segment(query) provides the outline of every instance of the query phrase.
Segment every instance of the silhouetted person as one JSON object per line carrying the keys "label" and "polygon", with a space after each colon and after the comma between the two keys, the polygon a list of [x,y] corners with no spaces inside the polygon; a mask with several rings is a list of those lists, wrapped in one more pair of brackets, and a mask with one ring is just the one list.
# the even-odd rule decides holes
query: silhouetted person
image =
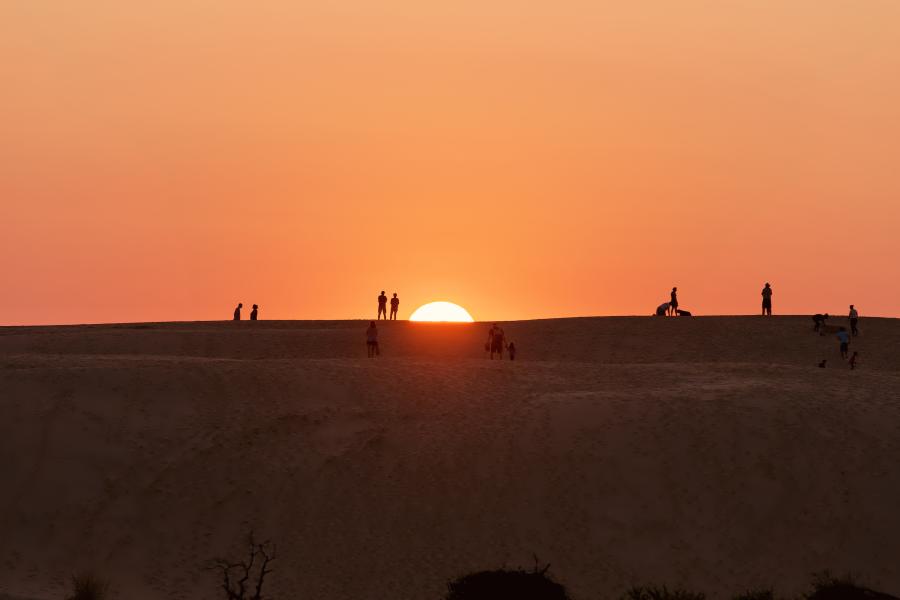
{"label": "silhouetted person", "polygon": [[814,322],[814,332],[820,332],[820,330],[825,323],[829,316],[828,314],[820,314],[818,313],[814,315],[813,314],[812,318]]}
{"label": "silhouetted person", "polygon": [[390,301],[391,310],[390,313],[390,320],[397,320],[397,315],[399,304],[399,298],[397,297],[397,293],[394,293]]}
{"label": "silhouetted person", "polygon": [[378,313],[377,318],[379,321],[382,317],[386,320],[388,317],[387,308],[387,297],[384,291],[381,291],[381,293],[378,297]]}
{"label": "silhouetted person", "polygon": [[670,296],[670,314],[674,316],[676,313],[678,307],[677,292],[677,287],[673,287]]}
{"label": "silhouetted person", "polygon": [[250,314],[250,320],[252,321],[256,321],[258,316],[258,306],[257,304],[253,304],[251,313]]}
{"label": "silhouetted person", "polygon": [[772,296],[773,292],[771,286],[767,281],[761,293],[762,297],[762,316],[772,316]]}
{"label": "silhouetted person", "polygon": [[494,353],[498,354],[499,359],[502,359],[505,337],[503,329],[496,324],[494,324],[489,331],[488,339],[490,346],[490,357],[492,361]]}
{"label": "silhouetted person", "polygon": [[670,306],[669,302],[662,304],[656,309],[655,316],[667,316]]}
{"label": "silhouetted person", "polygon": [[367,354],[368,358],[372,358],[378,356],[380,353],[378,343],[378,334],[376,324],[373,320],[368,328],[366,332]]}
{"label": "silhouetted person", "polygon": [[241,315],[242,303],[239,303],[235,309],[234,312],[233,316],[233,320],[237,321],[241,320]]}
{"label": "silhouetted person", "polygon": [[851,334],[856,337],[859,334],[858,329],[858,322],[859,316],[858,312],[852,304],[850,304],[849,319],[851,330]]}
{"label": "silhouetted person", "polygon": [[516,348],[514,343],[510,342],[508,345],[507,349],[510,361],[511,360],[515,360],[516,354]]}
{"label": "silhouetted person", "polygon": [[691,317],[692,313],[688,311],[679,309],[675,310],[677,316],[684,317]]}
{"label": "silhouetted person", "polygon": [[823,359],[818,365],[819,368],[826,368],[827,359]]}
{"label": "silhouetted person", "polygon": [[855,370],[858,360],[858,352],[855,351],[851,357],[849,362],[850,368],[851,370]]}
{"label": "silhouetted person", "polygon": [[840,351],[842,359],[847,359],[849,345],[850,341],[850,337],[845,328],[841,327],[838,332],[837,336],[840,342]]}

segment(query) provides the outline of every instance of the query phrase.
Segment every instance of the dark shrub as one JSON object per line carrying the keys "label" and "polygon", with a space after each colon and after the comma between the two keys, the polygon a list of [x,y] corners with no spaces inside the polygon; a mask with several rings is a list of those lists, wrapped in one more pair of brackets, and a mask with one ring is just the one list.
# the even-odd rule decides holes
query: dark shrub
{"label": "dark shrub", "polygon": [[775,600],[773,589],[759,589],[745,592],[734,597],[734,600]]}
{"label": "dark shrub", "polygon": [[827,571],[814,577],[813,584],[814,591],[806,596],[808,600],[900,600],[900,598],[872,590],[859,585],[852,575],[847,575],[843,577],[834,577]]}
{"label": "dark shrub", "polygon": [[705,595],[702,593],[688,591],[679,589],[669,591],[665,586],[661,588],[653,587],[635,587],[630,590],[623,596],[623,600],[705,600]]}
{"label": "dark shrub", "polygon": [[84,573],[72,577],[72,594],[66,600],[105,600],[108,596],[108,591],[109,587],[108,583],[89,573]]}
{"label": "dark shrub", "polygon": [[463,576],[448,584],[448,594],[445,600],[570,600],[564,587],[547,576],[546,570],[502,570],[484,571]]}

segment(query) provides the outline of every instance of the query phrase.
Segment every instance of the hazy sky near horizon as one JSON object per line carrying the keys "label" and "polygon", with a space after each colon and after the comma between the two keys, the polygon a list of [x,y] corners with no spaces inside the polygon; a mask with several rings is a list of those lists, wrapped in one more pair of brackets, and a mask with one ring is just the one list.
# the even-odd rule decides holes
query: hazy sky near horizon
{"label": "hazy sky near horizon", "polygon": [[683,306],[698,313],[757,313],[764,281],[773,283],[775,313],[842,312],[854,302],[864,315],[900,315],[900,1],[740,1],[464,0],[235,1],[7,0],[0,4],[0,250],[4,256],[0,324],[209,319],[229,318],[235,302],[260,303],[263,318],[345,318],[374,316],[378,291],[400,292],[402,319],[428,300],[449,300],[465,306],[477,320],[603,314],[649,314],[677,284]]}

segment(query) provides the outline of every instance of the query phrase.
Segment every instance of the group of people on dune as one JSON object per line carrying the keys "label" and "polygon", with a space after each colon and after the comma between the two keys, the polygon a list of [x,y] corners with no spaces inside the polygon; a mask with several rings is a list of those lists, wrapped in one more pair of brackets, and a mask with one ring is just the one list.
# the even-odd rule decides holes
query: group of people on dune
{"label": "group of people on dune", "polygon": [[670,293],[670,300],[658,306],[655,313],[655,316],[681,316],[688,317],[692,316],[691,312],[684,310],[678,308],[677,287],[673,287]]}
{"label": "group of people on dune", "polygon": [[[387,311],[388,297],[383,289],[377,299],[378,305],[377,320],[396,320],[399,307],[399,301],[398,294],[395,292],[390,300],[390,315]],[[367,356],[371,359],[380,355],[380,349],[378,341],[378,331],[375,321],[371,321],[366,333]]]}
{"label": "group of people on dune", "polygon": [[[677,295],[678,287],[673,287],[670,293],[670,300],[658,306],[655,312],[655,316],[679,316],[688,317],[693,316],[691,312],[680,309]],[[762,298],[762,316],[772,316],[772,298],[773,292],[770,283],[766,282],[761,292]]]}
{"label": "group of people on dune", "polygon": [[[829,331],[829,327],[826,323],[830,316],[828,313],[818,313],[812,316],[812,320],[814,321],[814,331],[819,333],[820,335],[824,335]],[[852,303],[849,308],[848,318],[852,336],[858,336],[859,334],[858,324],[859,320],[859,312]],[[844,328],[840,326],[839,330],[844,330]]]}
{"label": "group of people on dune", "polygon": [[[507,342],[505,332],[499,325],[494,323],[488,332],[488,339],[485,345],[485,351],[489,353],[491,361],[495,355],[502,360],[504,350],[507,352],[510,360],[515,360],[517,352],[514,342]],[[374,358],[380,355],[380,350],[378,338],[378,329],[375,321],[371,321],[366,333],[367,357]]]}
{"label": "group of people on dune", "polygon": [[[673,287],[671,291],[669,301],[658,306],[655,312],[655,316],[692,316],[690,312],[679,309],[679,304],[677,295],[678,287]],[[772,302],[773,290],[770,283],[766,282],[761,292],[762,300],[762,316],[772,316]],[[853,335],[857,335],[856,328],[856,324],[858,320],[858,314],[853,305],[850,305],[850,316],[851,326],[854,332]],[[824,315],[818,314],[813,317],[814,320],[821,319]],[[819,331],[817,324],[816,331]],[[828,314],[823,317],[827,318]]]}
{"label": "group of people on dune", "polygon": [[[849,346],[851,342],[851,337],[855,337],[859,335],[859,330],[858,326],[859,318],[859,312],[852,303],[849,307],[848,317],[850,328],[850,334],[844,326],[831,326],[826,323],[830,316],[828,313],[817,313],[811,317],[815,325],[813,330],[823,337],[827,333],[835,333],[840,345],[839,349],[842,360],[847,360],[851,370],[855,370],[859,360],[859,355],[857,351],[853,352],[852,356],[849,356]],[[827,359],[823,359],[819,364],[820,369],[826,367]]]}
{"label": "group of people on dune", "polygon": [[396,320],[399,306],[399,299],[397,293],[393,293],[393,296],[390,300],[390,316],[388,316],[387,309],[388,299],[383,289],[378,297],[378,307],[377,320],[385,319],[386,320]]}
{"label": "group of people on dune", "polygon": [[[378,297],[378,309],[376,321],[371,321],[366,333],[367,357],[374,358],[380,355],[380,348],[378,338],[377,320],[396,320],[399,306],[399,299],[396,292],[390,300],[390,315],[388,316],[387,309],[388,299],[383,289]],[[503,329],[495,322],[488,332],[488,340],[485,346],[485,351],[489,353],[490,359],[493,360],[495,353],[502,361],[504,349],[507,352],[510,360],[515,360],[517,350],[514,343],[507,341]]]}
{"label": "group of people on dune", "polygon": [[[814,331],[822,335],[831,332],[836,333],[840,346],[840,355],[843,360],[848,360],[851,370],[855,369],[858,363],[859,356],[856,350],[850,357],[849,350],[851,336],[859,336],[858,326],[859,314],[855,306],[850,304],[848,316],[850,328],[849,335],[845,327],[831,327],[826,325],[829,314],[816,313],[812,317],[814,324]],[[678,308],[677,287],[673,287],[670,296],[670,301],[659,305],[655,312],[655,316],[691,316],[691,313]],[[772,316],[772,302],[773,290],[770,283],[766,282],[761,292],[762,300],[762,316]],[[826,367],[827,359],[823,359],[818,365],[822,368]]]}
{"label": "group of people on dune", "polygon": [[[233,321],[241,321],[241,311],[243,307],[243,303],[238,303],[238,304],[234,311],[233,316]],[[250,320],[255,322],[258,318],[258,305],[253,303],[252,308],[250,315]]]}
{"label": "group of people on dune", "polygon": [[488,339],[485,345],[485,351],[489,353],[491,361],[497,353],[498,359],[502,360],[504,348],[507,352],[510,360],[515,360],[517,351],[514,342],[507,342],[505,332],[498,324],[494,323],[488,332]]}
{"label": "group of people on dune", "polygon": [[[390,301],[390,315],[388,315],[387,309],[388,299],[383,289],[377,299],[378,305],[377,320],[396,320],[399,307],[399,299],[396,291]],[[367,353],[369,358],[373,358],[381,354],[378,342],[378,333],[375,321],[372,321],[366,333]]]}

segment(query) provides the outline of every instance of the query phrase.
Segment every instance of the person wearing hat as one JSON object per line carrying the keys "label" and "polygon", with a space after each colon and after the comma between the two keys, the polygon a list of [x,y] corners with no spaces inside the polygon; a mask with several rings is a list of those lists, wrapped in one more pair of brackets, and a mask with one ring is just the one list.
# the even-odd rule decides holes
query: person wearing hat
{"label": "person wearing hat", "polygon": [[772,316],[772,303],[771,299],[773,291],[769,283],[767,282],[764,287],[761,293],[762,297],[762,316]]}
{"label": "person wearing hat", "polygon": [[250,320],[255,321],[257,320],[258,312],[258,306],[257,304],[253,304],[251,313],[250,314]]}

